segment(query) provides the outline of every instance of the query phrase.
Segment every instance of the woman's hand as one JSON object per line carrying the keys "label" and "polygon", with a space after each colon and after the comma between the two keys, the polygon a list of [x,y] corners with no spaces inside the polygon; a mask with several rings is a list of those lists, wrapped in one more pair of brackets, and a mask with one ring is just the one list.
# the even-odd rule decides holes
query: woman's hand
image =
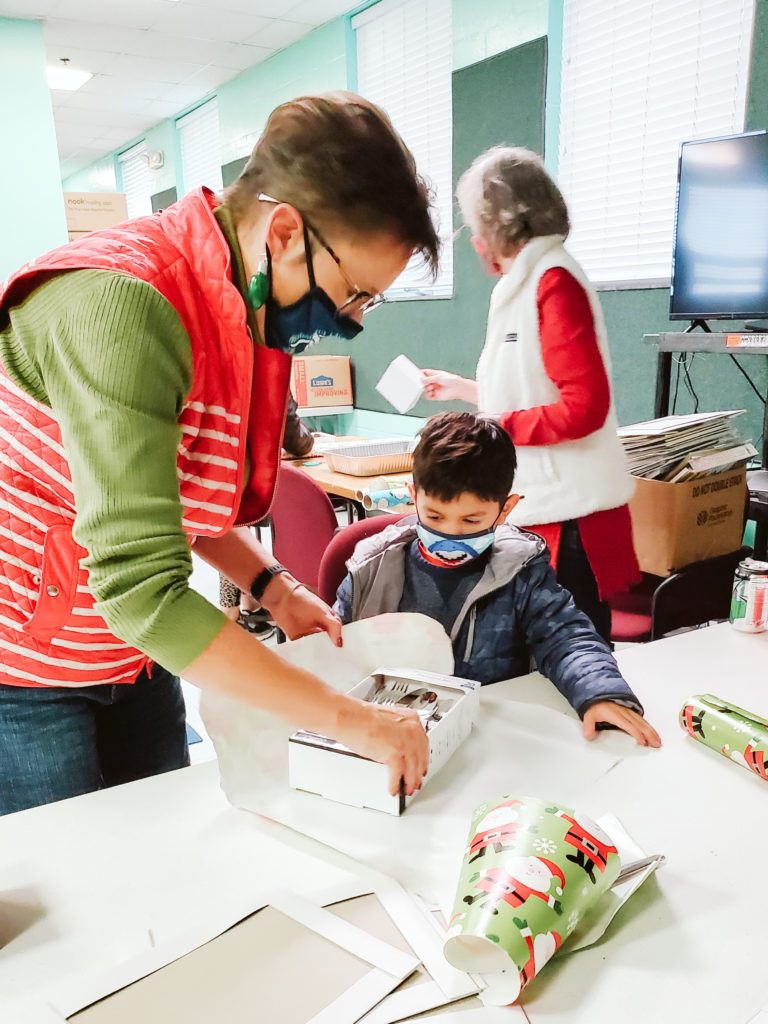
{"label": "woman's hand", "polygon": [[583,734],[589,741],[596,737],[596,723],[601,722],[606,722],[627,733],[634,738],[639,745],[657,748],[661,746],[661,740],[657,732],[643,717],[633,710],[611,701],[602,701],[592,705],[586,712],[583,719]]}
{"label": "woman's hand", "polygon": [[341,621],[327,604],[288,574],[280,573],[271,580],[265,591],[261,603],[269,612],[272,619],[285,634],[287,638],[292,640],[311,633],[326,632],[336,646],[342,647]]}
{"label": "woman's hand", "polygon": [[357,752],[378,762],[386,764],[389,770],[389,793],[397,796],[402,779],[406,795],[410,795],[420,787],[428,766],[429,746],[426,733],[418,715],[405,709],[390,709],[355,700],[349,708],[340,712],[336,739]]}
{"label": "woman's hand", "polygon": [[477,404],[477,385],[475,381],[447,371],[432,369],[422,369],[422,383],[424,387],[424,395],[428,400],[437,401],[462,400],[475,405]]}

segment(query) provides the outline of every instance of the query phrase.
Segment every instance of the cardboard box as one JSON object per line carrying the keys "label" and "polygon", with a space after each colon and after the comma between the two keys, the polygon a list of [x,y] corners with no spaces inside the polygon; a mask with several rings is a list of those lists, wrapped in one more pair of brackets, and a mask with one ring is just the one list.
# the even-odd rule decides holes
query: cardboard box
{"label": "cardboard box", "polygon": [[351,377],[351,361],[349,356],[328,355],[302,356],[293,357],[291,373],[291,391],[299,407],[306,408],[352,405],[353,399]]}
{"label": "cardboard box", "polygon": [[122,223],[128,219],[126,195],[119,193],[83,192],[63,192],[64,197],[66,220],[70,238],[76,237],[80,234],[103,229]]}
{"label": "cardboard box", "polygon": [[[302,790],[353,806],[371,808],[398,816],[418,794],[407,798],[403,793],[393,797],[388,790],[388,766],[358,755],[337,741],[314,733],[300,730],[289,737],[289,783],[293,789]],[[478,682],[430,672],[407,669],[379,669],[363,680],[349,691],[350,695],[366,700],[376,686],[390,685],[396,681],[405,681],[411,689],[426,687],[436,692],[438,697],[437,706],[440,717],[427,723],[429,743],[429,765],[422,787],[437,773],[468,736],[477,717],[480,686]]]}
{"label": "cardboard box", "polygon": [[733,552],[741,546],[743,533],[746,495],[746,468],[739,468],[703,476],[697,480],[675,483],[636,478],[636,490],[629,504],[632,521],[635,547],[641,571],[664,577],[693,562]]}

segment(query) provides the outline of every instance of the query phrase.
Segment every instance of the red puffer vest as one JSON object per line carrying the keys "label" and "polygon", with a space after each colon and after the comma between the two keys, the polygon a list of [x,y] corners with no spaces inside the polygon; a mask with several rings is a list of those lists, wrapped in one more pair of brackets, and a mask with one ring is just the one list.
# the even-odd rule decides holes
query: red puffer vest
{"label": "red puffer vest", "polygon": [[[255,522],[268,514],[276,483],[288,391],[290,357],[251,341],[243,299],[231,280],[230,249],[212,213],[218,200],[203,188],[158,214],[90,235],[55,250],[17,271],[0,291],[0,312],[18,303],[50,275],[72,269],[104,269],[131,275],[151,284],[173,305],[190,337],[193,361],[193,382],[179,418],[182,434],[176,458],[184,527],[187,534],[213,536],[226,533],[233,525]],[[0,365],[0,684],[77,686],[134,681],[149,658],[113,635],[95,609],[82,559],[87,553],[71,536],[76,514],[71,477],[59,427],[49,408],[30,397],[9,378]],[[251,473],[243,491],[247,449]]]}

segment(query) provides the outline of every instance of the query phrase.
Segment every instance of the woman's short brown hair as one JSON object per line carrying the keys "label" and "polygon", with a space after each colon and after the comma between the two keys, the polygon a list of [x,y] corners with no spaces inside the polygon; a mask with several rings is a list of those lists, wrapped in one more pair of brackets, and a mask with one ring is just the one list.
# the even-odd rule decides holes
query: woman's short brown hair
{"label": "woman's short brown hair", "polygon": [[567,236],[570,229],[568,210],[562,195],[537,154],[522,147],[496,146],[479,155],[459,180],[456,192],[463,219],[473,232],[491,244],[495,250],[505,256],[534,237],[555,234]]}
{"label": "woman's short brown hair", "polygon": [[425,257],[434,274],[437,266],[439,242],[430,214],[430,190],[417,172],[414,158],[382,110],[361,97],[345,92],[333,92],[301,97],[282,104],[273,111],[240,177],[225,191],[224,198],[236,224],[249,217],[261,192],[295,207],[323,237],[341,226],[359,234],[387,231]]}

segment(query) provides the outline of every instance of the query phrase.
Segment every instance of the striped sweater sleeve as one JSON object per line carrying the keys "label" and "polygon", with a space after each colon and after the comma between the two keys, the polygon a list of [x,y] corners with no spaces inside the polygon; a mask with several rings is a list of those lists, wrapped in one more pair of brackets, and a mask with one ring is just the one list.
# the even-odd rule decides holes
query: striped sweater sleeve
{"label": "striped sweater sleeve", "polygon": [[89,582],[98,610],[114,633],[177,675],[201,654],[227,621],[221,612],[188,586],[192,567],[188,542],[181,524],[182,511],[176,468],[176,450],[181,436],[177,420],[192,381],[191,344],[175,310],[153,286],[125,275],[95,269],[64,273],[43,284],[12,312],[11,328],[2,333],[2,357],[5,368],[23,389],[50,407],[60,427],[71,472],[76,510],[74,537],[88,552]]}

